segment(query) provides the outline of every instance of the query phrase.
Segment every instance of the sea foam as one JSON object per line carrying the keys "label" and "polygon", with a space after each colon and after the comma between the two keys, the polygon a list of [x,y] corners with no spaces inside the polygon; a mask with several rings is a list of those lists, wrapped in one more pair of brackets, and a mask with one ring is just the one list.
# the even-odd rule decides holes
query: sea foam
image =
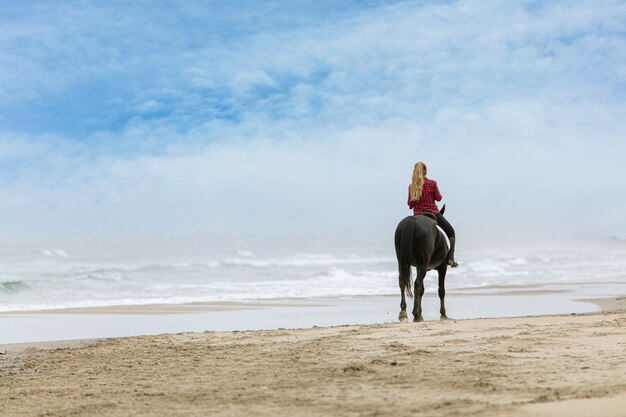
{"label": "sea foam", "polygon": [[[264,255],[241,249],[228,256],[169,260],[161,256],[158,261],[130,258],[100,260],[70,256],[58,249],[44,249],[29,257],[0,259],[0,311],[19,311],[61,308],[121,305],[168,304],[219,301],[247,301],[289,298],[342,297],[377,295],[399,295],[397,265],[393,251],[363,254],[355,253],[296,253],[277,256]],[[618,247],[597,245],[591,248],[523,249],[461,249],[458,254],[461,266],[447,271],[446,286],[449,290],[505,286],[606,281],[625,281],[626,253]],[[427,273],[425,283],[427,293],[434,293],[438,284],[436,271]]]}

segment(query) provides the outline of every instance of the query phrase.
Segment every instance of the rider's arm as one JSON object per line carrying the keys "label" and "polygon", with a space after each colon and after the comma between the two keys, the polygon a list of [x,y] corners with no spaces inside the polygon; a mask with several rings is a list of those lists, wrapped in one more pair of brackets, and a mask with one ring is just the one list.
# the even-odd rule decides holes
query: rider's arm
{"label": "rider's arm", "polygon": [[411,190],[409,185],[408,198],[408,199],[407,203],[409,207],[409,208],[413,209],[415,205],[418,202],[411,200]]}
{"label": "rider's arm", "polygon": [[442,196],[438,188],[437,182],[435,180],[434,183],[434,196],[436,201],[440,201],[442,200]]}

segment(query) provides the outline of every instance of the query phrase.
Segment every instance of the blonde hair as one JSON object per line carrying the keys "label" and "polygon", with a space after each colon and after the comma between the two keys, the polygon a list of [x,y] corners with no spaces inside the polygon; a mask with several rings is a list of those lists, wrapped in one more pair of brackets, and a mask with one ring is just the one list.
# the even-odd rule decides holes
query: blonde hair
{"label": "blonde hair", "polygon": [[421,161],[415,164],[412,177],[412,182],[410,188],[411,201],[415,201],[419,200],[422,194],[423,190],[424,180],[427,174],[427,168],[425,164]]}

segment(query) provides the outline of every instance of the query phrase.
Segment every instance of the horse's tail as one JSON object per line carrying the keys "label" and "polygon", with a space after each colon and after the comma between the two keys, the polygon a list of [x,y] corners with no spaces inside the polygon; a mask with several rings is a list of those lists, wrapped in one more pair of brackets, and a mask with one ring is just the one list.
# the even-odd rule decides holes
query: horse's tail
{"label": "horse's tail", "polygon": [[400,223],[396,231],[395,242],[396,252],[398,264],[400,288],[405,291],[408,297],[413,297],[412,286],[413,288],[411,265],[412,258],[414,257],[414,238],[417,226],[414,220],[409,217]]}

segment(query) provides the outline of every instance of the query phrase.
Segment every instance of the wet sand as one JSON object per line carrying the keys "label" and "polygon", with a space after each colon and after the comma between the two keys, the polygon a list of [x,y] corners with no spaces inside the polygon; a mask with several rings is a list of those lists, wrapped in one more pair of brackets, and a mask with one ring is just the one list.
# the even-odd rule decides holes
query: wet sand
{"label": "wet sand", "polygon": [[[185,332],[252,330],[267,330],[281,328],[304,328],[316,326],[333,326],[351,324],[376,324],[396,321],[399,309],[399,295],[381,295],[374,296],[268,300],[259,300],[251,302],[207,302],[187,304],[171,304],[97,307],[0,313],[0,344],[77,339],[86,339],[148,335]],[[541,285],[497,286],[449,290],[446,295],[449,317],[457,319],[513,317],[531,315],[550,315],[568,313],[586,313],[600,311],[599,302],[605,310],[610,307],[605,300],[595,302],[586,298],[606,298],[607,294],[622,294],[623,287],[613,283],[596,283],[583,285]],[[439,300],[435,291],[427,291],[423,301],[425,320],[438,320]]]}
{"label": "wet sand", "polygon": [[[0,416],[149,416],[206,416],[370,416],[446,416],[450,415],[509,416],[623,416],[626,407],[626,312],[509,318],[436,321],[262,331],[187,333],[72,342],[21,346],[0,350]],[[619,310],[624,304],[624,298],[615,301]]]}
{"label": "wet sand", "polygon": [[[0,313],[0,317],[31,315],[62,315],[66,314],[75,315],[147,315],[178,314],[231,311],[250,310],[264,309],[275,307],[286,307],[286,303],[261,302],[257,303],[251,302],[196,302],[198,303],[176,304],[158,304],[136,305],[66,308],[15,312]],[[288,306],[299,307],[315,307],[315,304],[291,303]]]}

